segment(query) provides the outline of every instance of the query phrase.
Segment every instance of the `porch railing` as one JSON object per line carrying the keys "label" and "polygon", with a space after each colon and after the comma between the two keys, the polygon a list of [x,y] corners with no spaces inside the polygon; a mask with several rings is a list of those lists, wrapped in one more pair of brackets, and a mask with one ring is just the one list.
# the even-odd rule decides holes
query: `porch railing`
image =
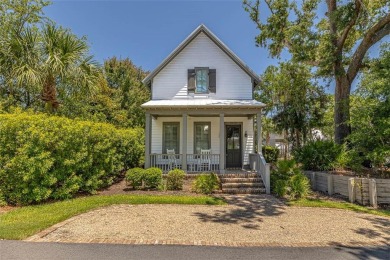
{"label": "porch railing", "polygon": [[182,155],[180,154],[151,154],[150,157],[150,163],[151,167],[155,167],[159,168],[165,173],[173,169],[181,169],[182,167]]}
{"label": "porch railing", "polygon": [[[220,154],[186,154],[187,173],[213,172],[216,172],[220,170],[219,164]],[[183,154],[150,154],[150,166],[159,168],[165,173],[173,169],[183,169]]]}
{"label": "porch railing", "polygon": [[266,193],[270,195],[270,164],[266,162],[264,156],[261,154],[256,154],[258,153],[254,154],[250,154],[249,157],[251,170],[254,170],[261,175],[264,184],[266,189]]}
{"label": "porch railing", "polygon": [[189,173],[210,172],[214,172],[219,171],[220,167],[219,166],[220,155],[218,154],[187,154],[187,172]]}

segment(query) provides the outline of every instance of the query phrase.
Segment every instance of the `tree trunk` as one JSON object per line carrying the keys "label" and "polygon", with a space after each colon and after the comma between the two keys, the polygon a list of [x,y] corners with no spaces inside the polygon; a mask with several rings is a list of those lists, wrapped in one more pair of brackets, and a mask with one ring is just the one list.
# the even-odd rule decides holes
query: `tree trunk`
{"label": "tree trunk", "polygon": [[301,146],[301,134],[299,130],[299,129],[296,128],[295,130],[296,146],[295,148],[300,148]]}
{"label": "tree trunk", "polygon": [[45,81],[44,84],[42,95],[42,100],[46,102],[47,108],[51,113],[53,109],[57,109],[59,107],[59,103],[56,96],[56,85],[55,78],[52,76],[48,76]]}
{"label": "tree trunk", "polygon": [[350,90],[351,86],[348,80],[346,75],[340,75],[336,77],[335,100],[334,114],[335,126],[335,142],[339,144],[344,143],[346,137],[351,133],[350,122]]}

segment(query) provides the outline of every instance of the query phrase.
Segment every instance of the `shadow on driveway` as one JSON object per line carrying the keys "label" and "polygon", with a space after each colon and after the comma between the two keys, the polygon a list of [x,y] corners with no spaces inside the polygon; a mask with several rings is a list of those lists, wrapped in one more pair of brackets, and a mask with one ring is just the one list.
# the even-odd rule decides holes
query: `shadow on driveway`
{"label": "shadow on driveway", "polygon": [[[378,237],[379,236],[383,238],[382,242],[388,244],[390,248],[390,218],[381,217],[375,216],[363,216],[365,217],[361,217],[361,218],[371,222],[373,226],[377,229],[375,230],[371,228],[364,227],[354,230],[356,233],[367,237],[370,238]],[[390,249],[389,252],[389,258],[387,259],[390,259]]]}
{"label": "shadow on driveway", "polygon": [[286,205],[274,197],[269,195],[226,195],[221,197],[232,207],[226,208],[221,207],[221,210],[216,210],[213,214],[200,212],[193,213],[203,222],[213,222],[225,224],[241,224],[242,227],[250,229],[257,229],[260,227],[257,223],[263,221],[262,217],[267,216],[277,216],[283,214]]}

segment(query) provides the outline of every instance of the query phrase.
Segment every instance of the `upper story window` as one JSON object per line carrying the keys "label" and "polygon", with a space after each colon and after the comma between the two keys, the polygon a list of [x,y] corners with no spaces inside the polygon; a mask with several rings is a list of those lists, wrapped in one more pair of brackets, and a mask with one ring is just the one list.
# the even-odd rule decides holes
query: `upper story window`
{"label": "upper story window", "polygon": [[195,68],[195,93],[208,93],[209,91],[209,69],[207,68]]}
{"label": "upper story window", "polygon": [[216,93],[216,69],[210,69],[207,67],[196,67],[193,69],[188,69],[188,83],[187,87],[188,93],[195,94],[203,94]]}

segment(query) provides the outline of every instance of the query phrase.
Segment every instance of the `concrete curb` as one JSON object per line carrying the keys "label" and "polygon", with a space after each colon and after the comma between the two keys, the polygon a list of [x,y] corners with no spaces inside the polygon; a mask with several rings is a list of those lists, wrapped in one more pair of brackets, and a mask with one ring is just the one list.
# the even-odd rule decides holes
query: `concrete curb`
{"label": "concrete curb", "polygon": [[[191,241],[167,240],[157,240],[135,239],[120,239],[110,238],[112,239],[104,238],[96,238],[87,240],[81,239],[59,239],[52,242],[59,243],[86,244],[90,243],[95,244],[106,244],[149,245],[175,245],[198,246],[207,246],[230,247],[329,247],[333,246],[352,247],[382,246],[390,246],[390,244],[380,242],[366,243],[353,242],[353,241],[345,243],[325,242],[297,243],[280,243],[274,242],[270,243],[254,242],[214,242],[197,240]],[[39,243],[42,242],[46,242],[37,234],[25,240],[26,241]]]}

